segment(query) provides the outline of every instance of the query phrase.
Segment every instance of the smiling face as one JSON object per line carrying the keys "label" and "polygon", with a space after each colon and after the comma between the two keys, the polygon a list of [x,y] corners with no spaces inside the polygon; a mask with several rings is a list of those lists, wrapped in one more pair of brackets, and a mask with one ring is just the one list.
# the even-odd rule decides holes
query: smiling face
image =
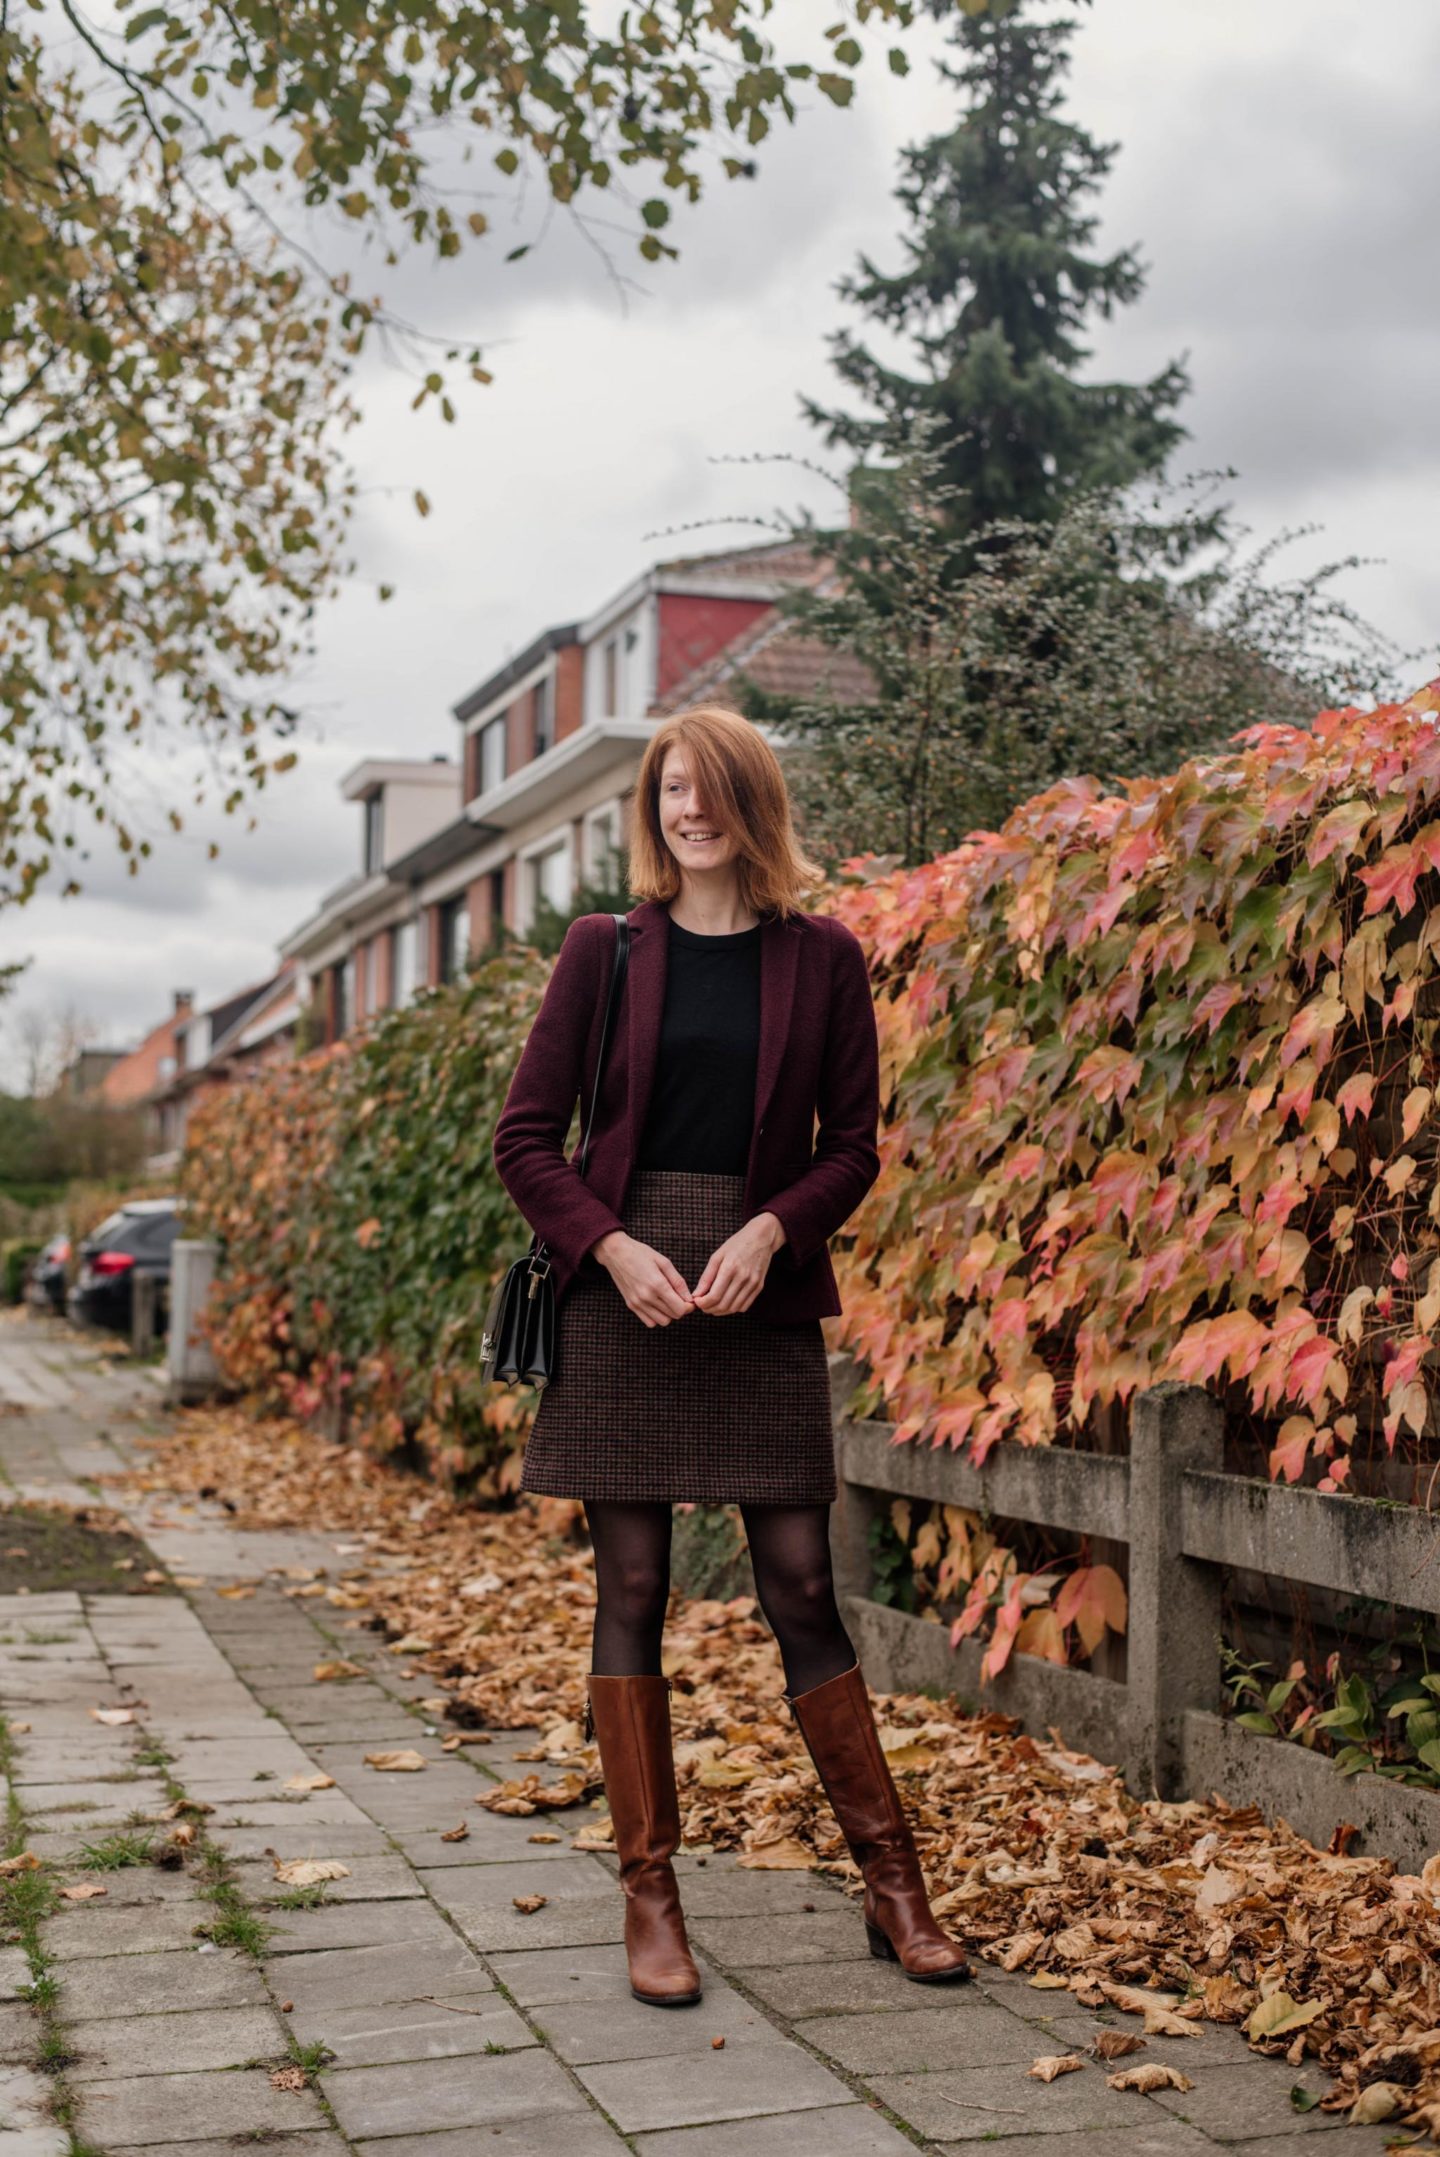
{"label": "smiling face", "polygon": [[691,775],[683,748],[676,744],[666,753],[659,784],[658,807],[662,836],[684,872],[694,876],[727,869],[737,860],[736,840],[707,809],[696,782]]}

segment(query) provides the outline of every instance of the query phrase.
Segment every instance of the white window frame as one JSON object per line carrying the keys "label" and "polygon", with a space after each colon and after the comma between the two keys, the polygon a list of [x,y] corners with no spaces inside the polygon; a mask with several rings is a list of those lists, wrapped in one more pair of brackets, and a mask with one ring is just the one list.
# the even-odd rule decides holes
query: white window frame
{"label": "white window frame", "polygon": [[[606,855],[612,846],[618,854],[621,850],[623,823],[621,797],[616,797],[596,805],[585,813],[583,824],[583,844],[584,874],[587,881],[596,882],[604,872]],[[608,839],[603,841],[597,836],[602,825],[608,825]]]}
{"label": "white window frame", "polygon": [[[392,925],[391,995],[390,1008],[399,1009],[413,1000],[419,988],[419,925],[414,915]],[[409,980],[406,986],[400,960],[408,936]]]}
{"label": "white window frame", "polygon": [[529,932],[534,920],[534,864],[544,857],[563,848],[564,852],[567,904],[574,889],[575,875],[573,831],[569,822],[554,827],[521,850],[517,859],[518,880],[517,911],[519,918],[518,932],[522,937]]}

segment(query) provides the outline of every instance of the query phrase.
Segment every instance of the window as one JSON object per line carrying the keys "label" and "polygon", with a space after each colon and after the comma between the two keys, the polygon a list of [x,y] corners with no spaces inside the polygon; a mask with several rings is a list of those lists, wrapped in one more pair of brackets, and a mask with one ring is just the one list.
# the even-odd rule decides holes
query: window
{"label": "window", "polygon": [[528,883],[528,916],[532,921],[537,910],[543,902],[564,913],[572,901],[569,842],[563,839],[529,858],[526,864]]}
{"label": "window", "polygon": [[462,894],[442,904],[439,910],[439,978],[441,982],[453,982],[463,978],[469,954],[469,921],[467,896]]}
{"label": "window", "polygon": [[364,804],[364,870],[367,875],[378,873],[383,865],[383,795],[377,793],[366,797]]}
{"label": "window", "polygon": [[370,939],[365,948],[364,979],[364,1002],[367,1016],[373,1015],[380,1009],[381,995],[381,939],[377,936]]}
{"label": "window", "polygon": [[603,647],[603,716],[615,716],[618,709],[618,666],[619,652],[618,639],[611,637]]}
{"label": "window", "polygon": [[505,926],[505,873],[503,867],[492,870],[488,876],[489,892],[489,941],[492,946],[497,945]]}
{"label": "window", "polygon": [[537,757],[545,753],[554,744],[553,677],[546,675],[536,686],[534,692],[534,753]]}
{"label": "window", "polygon": [[349,1031],[353,1015],[353,1005],[349,997],[353,983],[348,961],[330,968],[331,1026],[331,1037],[338,1040]]}
{"label": "window", "polygon": [[614,857],[618,851],[618,820],[615,808],[611,806],[592,813],[586,820],[585,835],[585,874],[592,884],[604,884],[619,875],[619,866]]}
{"label": "window", "polygon": [[398,1008],[409,1002],[414,996],[417,984],[417,933],[415,920],[411,919],[398,925],[391,930],[391,1005]]}
{"label": "window", "polygon": [[482,795],[499,786],[506,776],[506,720],[503,714],[487,724],[480,732],[478,759],[479,790]]}

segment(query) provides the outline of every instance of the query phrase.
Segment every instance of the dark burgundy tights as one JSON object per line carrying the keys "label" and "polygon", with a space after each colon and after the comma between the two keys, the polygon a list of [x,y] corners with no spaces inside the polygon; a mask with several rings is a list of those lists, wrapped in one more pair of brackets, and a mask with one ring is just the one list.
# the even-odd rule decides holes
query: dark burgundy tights
{"label": "dark burgundy tights", "polygon": [[[778,1641],[789,1693],[804,1692],[849,1668],[858,1660],[836,1602],[829,1545],[829,1505],[741,1505],[741,1509],[760,1606]],[[591,1670],[611,1676],[657,1674],[661,1672],[661,1642],[670,1589],[671,1504],[586,1501],[585,1512],[596,1563],[597,1592]]]}

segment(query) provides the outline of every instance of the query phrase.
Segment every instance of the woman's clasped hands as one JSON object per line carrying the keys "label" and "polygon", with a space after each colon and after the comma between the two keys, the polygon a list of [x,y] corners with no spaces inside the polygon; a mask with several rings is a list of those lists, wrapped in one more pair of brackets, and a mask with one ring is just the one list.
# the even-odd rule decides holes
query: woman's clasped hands
{"label": "woman's clasped hands", "polygon": [[763,1287],[773,1255],[784,1240],[784,1229],[775,1214],[761,1211],[721,1244],[708,1260],[693,1293],[666,1255],[622,1231],[613,1231],[593,1245],[593,1254],[610,1274],[629,1309],[649,1327],[665,1325],[694,1312],[726,1316],[749,1308]]}

